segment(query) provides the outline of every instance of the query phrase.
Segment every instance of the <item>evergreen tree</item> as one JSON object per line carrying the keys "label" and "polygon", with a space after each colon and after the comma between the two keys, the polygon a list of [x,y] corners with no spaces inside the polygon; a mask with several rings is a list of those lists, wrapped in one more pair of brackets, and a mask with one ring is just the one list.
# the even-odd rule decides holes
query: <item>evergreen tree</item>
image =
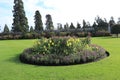
{"label": "evergreen tree", "polygon": [[32,26],[31,25],[30,30],[31,33],[35,31],[34,30]]}
{"label": "evergreen tree", "polygon": [[62,29],[62,24],[61,23],[57,23],[57,28],[58,30],[62,30],[63,28]]}
{"label": "evergreen tree", "polygon": [[47,14],[46,17],[46,29],[49,30],[54,30],[54,28],[51,15],[49,14]]}
{"label": "evergreen tree", "polygon": [[4,32],[5,33],[9,33],[9,29],[7,25],[5,24],[3,33]]}
{"label": "evergreen tree", "polygon": [[116,34],[117,36],[117,38],[120,32],[120,24],[115,24],[117,25],[113,25],[111,30],[112,34]]}
{"label": "evergreen tree", "polygon": [[110,27],[111,27],[116,24],[115,23],[115,22],[113,17],[112,16],[109,22]]}
{"label": "evergreen tree", "polygon": [[35,30],[36,32],[40,32],[43,31],[43,25],[42,21],[41,17],[42,19],[40,12],[37,10],[35,13],[35,17],[34,15],[35,19],[34,17],[35,21]]}
{"label": "evergreen tree", "polygon": [[74,27],[73,23],[71,23],[70,28],[71,29],[75,29],[75,25]]}
{"label": "evergreen tree", "polygon": [[93,27],[96,32],[97,30],[97,25],[95,21],[92,26]]}
{"label": "evergreen tree", "polygon": [[80,29],[81,27],[81,26],[78,22],[77,24],[77,29]]}
{"label": "evergreen tree", "polygon": [[89,21],[87,21],[86,26],[88,28],[92,27],[91,26]]}
{"label": "evergreen tree", "polygon": [[83,20],[83,28],[86,28],[87,26],[86,22],[87,21]]}
{"label": "evergreen tree", "polygon": [[0,27],[0,33],[1,31],[1,25]]}
{"label": "evergreen tree", "polygon": [[69,24],[67,22],[64,26],[64,29],[67,30],[69,29]]}
{"label": "evergreen tree", "polygon": [[23,1],[21,0],[14,0],[14,4],[15,4],[13,7],[14,11],[13,9],[13,18],[14,16],[13,20],[13,24],[11,25],[13,25],[12,30],[14,32],[20,32],[25,33],[29,31],[29,28],[27,18],[25,14],[23,3]]}
{"label": "evergreen tree", "polygon": [[120,18],[118,18],[117,24],[120,24]]}
{"label": "evergreen tree", "polygon": [[98,16],[95,20],[96,20],[97,26],[97,30],[103,30],[107,31],[108,29],[108,24],[105,18],[104,20]]}

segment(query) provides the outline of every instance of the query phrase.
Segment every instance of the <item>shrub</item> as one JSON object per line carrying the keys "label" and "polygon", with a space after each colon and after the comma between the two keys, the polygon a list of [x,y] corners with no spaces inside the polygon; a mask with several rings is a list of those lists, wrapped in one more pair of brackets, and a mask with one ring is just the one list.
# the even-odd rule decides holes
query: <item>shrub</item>
{"label": "shrub", "polygon": [[105,51],[102,47],[96,45],[92,45],[90,42],[90,38],[88,37],[84,39],[81,39],[73,37],[55,37],[51,38],[47,39],[48,38],[43,38],[39,40],[36,41],[35,45],[31,48],[24,50],[22,54],[20,55],[20,59],[22,62],[34,64],[41,65],[66,65],[80,63],[84,63],[97,60],[97,59],[102,58],[106,56]]}
{"label": "shrub", "polygon": [[111,36],[111,34],[107,31],[98,31],[94,33],[92,33],[92,36],[98,37],[105,36]]}

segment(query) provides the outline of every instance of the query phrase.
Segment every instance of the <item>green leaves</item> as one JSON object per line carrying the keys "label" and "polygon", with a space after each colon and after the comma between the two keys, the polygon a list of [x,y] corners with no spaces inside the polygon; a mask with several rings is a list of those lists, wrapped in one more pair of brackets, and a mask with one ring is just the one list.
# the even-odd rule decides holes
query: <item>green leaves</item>
{"label": "green leaves", "polygon": [[78,38],[64,37],[66,38],[48,38],[50,39],[43,38],[37,41],[36,42],[34,46],[33,47],[33,48],[36,53],[43,54],[56,54],[65,55],[77,53],[81,50],[83,50],[85,47],[86,49],[86,47],[90,42],[88,41],[91,41],[87,38],[86,38],[82,40]]}

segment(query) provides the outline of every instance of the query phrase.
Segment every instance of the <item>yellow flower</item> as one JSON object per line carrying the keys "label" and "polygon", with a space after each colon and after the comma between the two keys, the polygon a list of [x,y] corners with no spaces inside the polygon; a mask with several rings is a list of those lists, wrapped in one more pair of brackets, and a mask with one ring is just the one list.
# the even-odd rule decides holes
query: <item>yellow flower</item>
{"label": "yellow flower", "polygon": [[53,41],[52,44],[53,45],[54,45]]}
{"label": "yellow flower", "polygon": [[38,44],[40,44],[39,40],[37,43]]}
{"label": "yellow flower", "polygon": [[44,46],[44,49],[46,49],[46,46]]}
{"label": "yellow flower", "polygon": [[49,42],[52,43],[52,42],[51,38]]}

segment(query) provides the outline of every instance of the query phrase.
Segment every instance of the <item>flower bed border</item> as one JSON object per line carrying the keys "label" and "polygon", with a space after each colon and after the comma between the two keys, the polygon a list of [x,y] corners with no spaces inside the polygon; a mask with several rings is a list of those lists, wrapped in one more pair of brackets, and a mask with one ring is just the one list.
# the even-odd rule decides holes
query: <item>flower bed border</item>
{"label": "flower bed border", "polygon": [[[22,53],[20,56],[21,57],[19,57],[21,62],[28,64],[38,65],[45,66],[59,66],[70,65],[83,64],[87,63],[94,62],[98,61],[107,57],[110,55],[108,51],[105,51],[105,54],[101,56],[96,58],[96,59],[87,60],[85,61],[81,59],[79,60],[81,61],[77,62],[71,63],[73,62],[69,63],[63,63],[65,62],[57,64],[56,63],[44,62],[46,61],[40,62],[36,61],[33,59],[27,59],[26,56],[25,57]],[[23,53],[29,50],[27,48],[26,51],[25,49]],[[45,54],[44,56],[46,56]],[[29,47],[29,49],[30,49],[30,48]],[[38,53],[38,55],[39,55],[39,54]],[[53,53],[53,55],[54,55],[54,54]],[[68,54],[68,56],[69,56],[69,55]]]}

